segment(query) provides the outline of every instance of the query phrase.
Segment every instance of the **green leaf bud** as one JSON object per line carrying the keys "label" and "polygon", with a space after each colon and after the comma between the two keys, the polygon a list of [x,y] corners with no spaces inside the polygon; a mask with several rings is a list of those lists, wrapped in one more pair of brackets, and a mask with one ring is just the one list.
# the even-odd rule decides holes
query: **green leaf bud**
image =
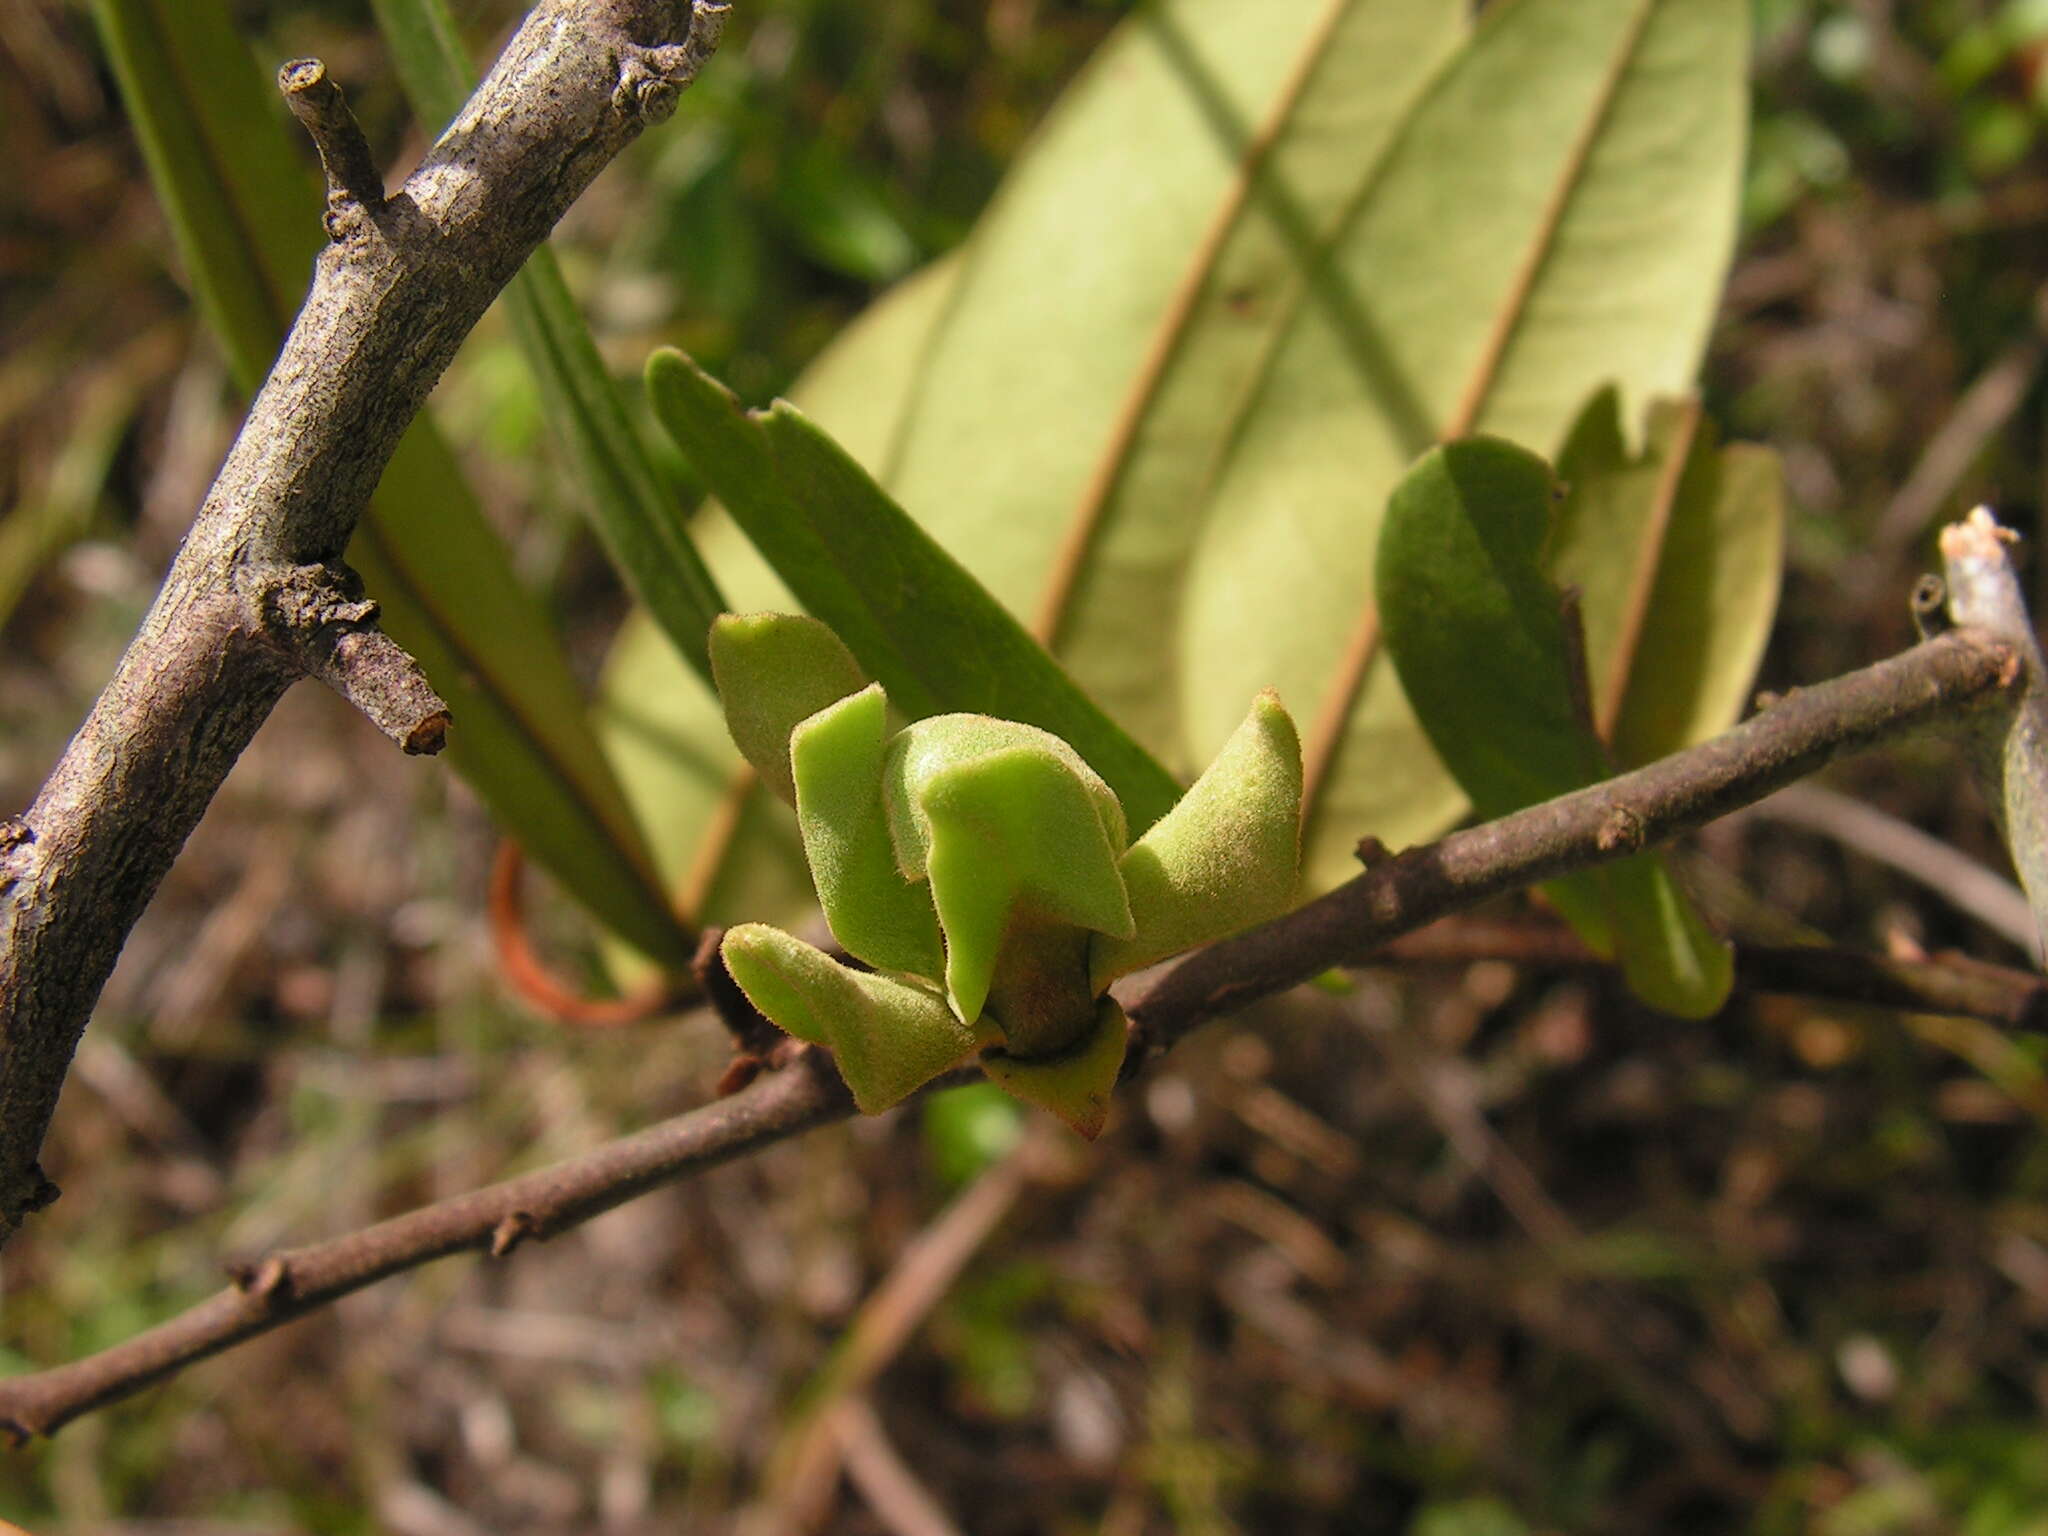
{"label": "green leaf bud", "polygon": [[1054,922],[1128,937],[1132,919],[1116,863],[1127,835],[1123,812],[1113,793],[1068,744],[1034,727],[980,716],[948,715],[914,723],[889,744],[883,789],[897,858],[906,875],[928,877],[946,945],[946,989],[961,1019],[976,1019],[987,1000],[1004,942],[1016,925]]}
{"label": "green leaf bud", "polygon": [[1213,941],[1283,913],[1293,905],[1298,879],[1304,774],[1298,733],[1275,693],[1268,689],[1256,698],[1249,713],[1209,767],[1176,806],[1123,855],[1120,865],[1135,928],[1131,936],[1097,935],[1091,947],[1091,982],[1098,993],[1115,979],[1171,955]]}
{"label": "green leaf bud", "polygon": [[795,805],[796,797],[789,755],[791,735],[798,724],[819,710],[864,687],[869,682],[851,653],[829,627],[807,616],[768,612],[742,615],[726,614],[713,621],[708,644],[712,670],[731,737],[766,785],[785,802]]}
{"label": "green leaf bud", "polygon": [[887,739],[887,703],[881,686],[875,683],[817,712],[797,726],[789,742],[799,826],[818,896],[834,936],[853,956],[877,968],[937,978],[945,965],[939,925],[929,888],[908,881],[895,860],[883,798],[883,770]]}
{"label": "green leaf bud", "polygon": [[730,974],[758,1010],[792,1036],[829,1048],[862,1113],[879,1113],[999,1038],[994,1030],[960,1022],[935,987],[852,969],[791,935],[765,924],[741,924],[727,931],[720,950]]}

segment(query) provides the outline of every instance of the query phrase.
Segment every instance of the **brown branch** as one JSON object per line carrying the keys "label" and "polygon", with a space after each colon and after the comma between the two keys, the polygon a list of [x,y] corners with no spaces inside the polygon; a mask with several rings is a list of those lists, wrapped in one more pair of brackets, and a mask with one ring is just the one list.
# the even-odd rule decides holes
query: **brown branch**
{"label": "brown branch", "polygon": [[72,1364],[0,1383],[0,1427],[18,1437],[51,1433],[79,1414],[131,1394],[231,1345],[292,1320],[391,1274],[466,1250],[505,1257],[522,1241],[545,1239],[645,1192],[784,1138],[851,1114],[854,1106],[823,1053],[810,1052],[788,1070],[766,1075],[745,1090],[601,1147],[583,1156],[413,1211],[332,1241],[272,1255],[238,1270],[236,1284],[161,1326]]}
{"label": "brown branch", "polygon": [[[1822,946],[1768,946],[1738,942],[1733,945],[1736,987],[1743,992],[1790,996],[1968,1018],[2023,1032],[2048,1032],[2048,978],[1958,954],[1911,960]],[[1394,939],[1372,957],[1372,963],[1399,966],[1460,965],[1489,959],[1561,970],[1613,970],[1613,963],[1595,954],[1563,923],[1451,918]]]}
{"label": "brown branch", "polygon": [[1725,734],[1624,775],[1399,854],[1281,919],[1194,954],[1125,1006],[1154,1048],[1164,1047],[1194,1025],[1311,978],[1333,965],[1363,961],[1395,937],[1514,889],[1616,859],[1669,840],[1757,799],[1851,752],[1997,699],[2021,680],[2022,664],[2013,649],[1971,630],[1957,630],[1866,669],[1791,694]]}
{"label": "brown branch", "polygon": [[339,86],[329,77],[321,60],[308,58],[289,62],[279,70],[279,85],[290,111],[313,139],[325,173],[330,207],[327,226],[331,235],[339,236],[344,205],[352,203],[365,211],[380,207],[384,201],[383,183],[365,137]]}
{"label": "brown branch", "polygon": [[[2006,698],[2019,673],[2012,650],[1960,629],[1863,671],[1792,694],[1723,736],[1606,783],[1380,861],[1340,889],[1260,929],[1196,953],[1124,1000],[1140,1042],[1161,1050],[1199,1023],[1338,965],[1372,961],[1403,934],[1497,894],[1665,840],[1763,796],[1840,755]],[[131,1394],[191,1363],[387,1276],[466,1249],[504,1255],[524,1239],[547,1236],[649,1190],[852,1112],[825,1053],[809,1049],[726,1098],[563,1163],[422,1209],[330,1242],[274,1255],[245,1270],[241,1283],[166,1324],[78,1362],[0,1382],[0,1423],[18,1435],[47,1434],[85,1411]],[[1933,967],[1820,951],[1740,950],[1743,978],[1756,986],[1918,1009],[1946,1009],[2033,1028],[2043,1021],[2042,990],[2013,974],[1974,964]],[[935,1090],[973,1079],[968,1067],[928,1085]]]}
{"label": "brown branch", "polygon": [[285,688],[309,672],[333,684],[410,750],[433,750],[447,724],[446,710],[395,645],[369,630],[369,611],[348,609],[354,579],[339,558],[397,441],[476,320],[588,183],[647,123],[666,115],[719,34],[724,0],[540,0],[455,123],[398,191],[385,198],[339,94],[310,61],[287,68],[285,92],[318,141],[330,180],[329,233],[307,300],[134,642],[32,805],[0,834],[0,1242],[55,1193],[36,1157],[81,1031],[128,933],[230,768]]}
{"label": "brown branch", "polygon": [[417,662],[387,635],[374,627],[378,604],[363,597],[361,583],[352,571],[337,565],[307,565],[283,571],[263,595],[269,632],[289,651],[300,674],[321,681],[350,702],[406,754],[439,753],[451,722],[448,707],[431,686]]}

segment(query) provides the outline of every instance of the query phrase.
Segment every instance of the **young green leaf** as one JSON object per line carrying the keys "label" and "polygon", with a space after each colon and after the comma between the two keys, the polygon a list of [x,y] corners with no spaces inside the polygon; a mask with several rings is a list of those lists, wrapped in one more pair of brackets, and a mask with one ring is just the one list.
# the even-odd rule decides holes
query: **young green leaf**
{"label": "young green leaf", "polygon": [[[1127,837],[1123,812],[1111,790],[1065,742],[1031,726],[978,716],[950,715],[916,722],[890,742],[884,774],[884,794],[899,867],[928,878],[946,942],[946,991],[962,1020],[979,1018],[996,976],[1002,951],[1022,927],[1056,924],[1128,936],[1132,919],[1117,865]],[[1013,1038],[1013,1043],[1029,1051],[1036,1042]],[[1074,984],[1086,985],[1084,962]]]}
{"label": "young green leaf", "polygon": [[994,1050],[983,1057],[983,1066],[991,1080],[1017,1099],[1050,1110],[1083,1137],[1092,1140],[1102,1131],[1127,1049],[1128,1023],[1120,1007],[1111,999],[1103,998],[1097,1007],[1094,1026],[1079,1049],[1051,1060],[1025,1060]]}
{"label": "young green leaf", "polygon": [[1129,939],[1098,934],[1091,948],[1091,979],[1098,992],[1115,979],[1171,955],[1223,937],[1283,913],[1292,905],[1299,880],[1302,766],[1299,736],[1276,694],[1261,693],[1244,722],[1182,800],[1125,853],[1119,864],[1131,905],[1133,932]]}
{"label": "young green leaf", "polygon": [[[1540,457],[1497,439],[1475,437],[1431,450],[1404,479],[1390,502],[1379,545],[1376,590],[1390,655],[1434,748],[1483,815],[1496,816],[1592,784],[1607,775],[1601,745],[1582,709],[1558,593],[1541,572],[1542,550],[1559,487]],[[1657,857],[1645,853],[1612,867],[1569,877],[1548,887],[1560,908],[1593,947],[1618,956],[1633,990],[1654,1006],[1686,1017],[1718,1010],[1733,978],[1728,952],[1696,918]]]}
{"label": "young green leaf", "polygon": [[769,788],[788,804],[797,804],[790,762],[791,734],[806,718],[869,684],[852,655],[828,627],[809,617],[782,613],[722,614],[712,625],[708,647],[712,672],[732,739]]}
{"label": "young green leaf", "polygon": [[750,922],[727,930],[720,951],[730,973],[755,1007],[792,1036],[829,1048],[862,1113],[877,1114],[1000,1037],[992,1030],[961,1022],[934,988],[848,968],[821,951],[774,927]]}
{"label": "young green leaf", "polygon": [[1178,799],[1179,787],[1165,770],[1106,716],[966,571],[931,540],[842,449],[785,403],[762,413],[746,413],[731,394],[677,351],[656,352],[647,372],[651,402],[678,445],[803,605],[833,629],[901,710],[914,718],[949,711],[966,711],[1034,724],[1073,744],[1120,796],[1133,822],[1146,827]]}
{"label": "young green leaf", "polygon": [[899,864],[893,848],[883,789],[888,732],[887,701],[880,684],[873,684],[814,714],[798,726],[791,743],[799,823],[817,895],[834,936],[853,956],[877,968],[937,978],[946,967],[938,919],[930,889],[920,877],[914,884]]}

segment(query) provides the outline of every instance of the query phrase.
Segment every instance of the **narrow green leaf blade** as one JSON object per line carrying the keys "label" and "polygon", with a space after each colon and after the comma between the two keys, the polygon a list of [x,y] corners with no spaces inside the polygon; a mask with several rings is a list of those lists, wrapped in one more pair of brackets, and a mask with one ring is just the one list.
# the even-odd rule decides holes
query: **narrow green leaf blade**
{"label": "narrow green leaf blade", "polygon": [[[1391,500],[1381,535],[1376,588],[1388,651],[1439,757],[1485,816],[1495,817],[1591,784],[1607,776],[1601,746],[1581,708],[1558,592],[1543,575],[1541,557],[1559,487],[1543,460],[1499,439],[1472,438],[1430,451],[1401,483]],[[1570,877],[1548,887],[1557,905],[1592,946],[1619,957],[1631,986],[1652,1005],[1687,1017],[1718,1010],[1733,976],[1729,955],[1692,912],[1656,855],[1640,855],[1615,866]]]}
{"label": "narrow green leaf blade", "polygon": [[[454,713],[449,755],[523,847],[606,923],[648,955],[671,965],[687,963],[693,945],[671,909],[637,824],[583,716],[582,696],[544,610],[519,584],[445,444],[423,415],[399,446],[349,554],[379,601],[383,625],[418,658]],[[220,0],[94,0],[93,12],[195,289],[241,387],[252,392],[266,372],[303,292],[320,242],[321,192],[295,149],[292,129]]]}
{"label": "narrow green leaf blade", "polygon": [[931,540],[844,451],[787,403],[754,415],[680,353],[662,351],[649,361],[648,388],[656,412],[696,468],[809,612],[831,626],[904,712],[914,718],[956,710],[1031,723],[1071,743],[1116,792],[1135,828],[1148,826],[1179,797],[1179,785],[1068,679],[1058,666],[963,568]]}

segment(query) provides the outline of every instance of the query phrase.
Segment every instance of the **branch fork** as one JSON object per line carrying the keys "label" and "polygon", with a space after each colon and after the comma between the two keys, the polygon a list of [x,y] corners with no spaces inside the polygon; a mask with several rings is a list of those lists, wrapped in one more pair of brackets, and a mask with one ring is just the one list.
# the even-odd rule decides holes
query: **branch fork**
{"label": "branch fork", "polygon": [[449,725],[447,709],[411,657],[375,627],[375,616],[339,559],[394,448],[471,327],[584,188],[649,123],[665,115],[716,45],[728,10],[721,0],[538,0],[464,110],[401,187],[388,194],[355,118],[322,63],[295,60],[280,75],[287,104],[315,141],[325,173],[327,246],[316,263],[311,291],[152,608],[94,708],[11,835],[0,835],[0,1243],[53,1192],[36,1159],[78,1039],[128,933],[231,767],[285,689],[302,675],[326,681],[409,752],[437,750]]}

